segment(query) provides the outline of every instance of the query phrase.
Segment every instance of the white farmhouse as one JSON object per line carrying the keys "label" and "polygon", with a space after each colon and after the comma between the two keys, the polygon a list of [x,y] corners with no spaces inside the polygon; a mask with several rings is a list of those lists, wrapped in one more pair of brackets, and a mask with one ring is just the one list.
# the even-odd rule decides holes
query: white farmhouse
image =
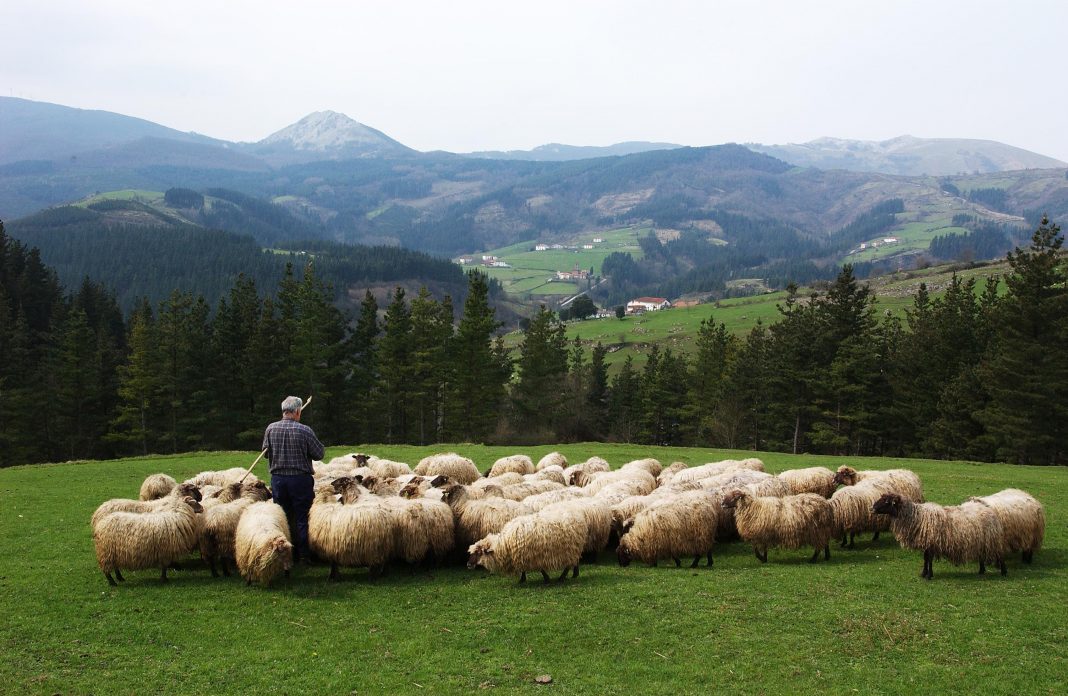
{"label": "white farmhouse", "polygon": [[626,306],[626,312],[630,314],[647,311],[655,311],[671,307],[670,303],[666,298],[656,297],[639,297],[628,302]]}

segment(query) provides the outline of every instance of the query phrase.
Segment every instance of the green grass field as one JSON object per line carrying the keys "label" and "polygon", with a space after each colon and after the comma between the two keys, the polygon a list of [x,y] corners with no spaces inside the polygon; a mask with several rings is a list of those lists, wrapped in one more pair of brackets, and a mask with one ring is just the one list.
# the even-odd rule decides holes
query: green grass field
{"label": "green grass field", "polygon": [[[181,479],[201,471],[249,464],[256,453],[234,452],[0,469],[0,532],[6,559],[0,574],[1,691],[15,693],[423,693],[507,692],[617,694],[726,692],[733,693],[1065,693],[1068,689],[1068,618],[1063,605],[1068,588],[1068,470],[919,460],[861,459],[760,453],[769,470],[847,463],[864,468],[909,467],[922,477],[928,499],[949,504],[1012,486],[1028,490],[1045,504],[1048,518],[1046,543],[1029,568],[1012,558],[1007,578],[937,562],[932,582],[918,578],[923,559],[886,538],[843,552],[833,545],[831,561],[809,566],[806,552],[772,551],[765,566],[740,542],[717,546],[713,568],[618,567],[609,552],[584,567],[578,580],[548,586],[456,568],[414,572],[399,568],[372,582],[364,570],[347,569],[340,584],[327,583],[327,567],[301,568],[271,589],[247,588],[238,577],[214,579],[195,562],[163,586],[154,571],[128,572],[126,584],[111,589],[96,566],[87,519],[104,498],[136,495],[143,476],[162,470]],[[616,466],[643,455],[695,464],[739,454],[725,451],[585,443],[558,447],[573,462],[598,453]],[[430,451],[455,450],[472,457],[483,468],[513,448],[454,445],[443,447],[359,447],[412,464]],[[553,447],[524,448],[535,460]],[[535,684],[536,675],[551,674],[552,685]],[[331,447],[330,457],[351,450]]]}

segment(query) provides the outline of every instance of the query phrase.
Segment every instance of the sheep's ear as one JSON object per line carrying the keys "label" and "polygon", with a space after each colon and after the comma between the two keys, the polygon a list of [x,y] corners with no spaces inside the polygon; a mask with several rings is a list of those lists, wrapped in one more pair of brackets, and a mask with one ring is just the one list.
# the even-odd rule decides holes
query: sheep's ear
{"label": "sheep's ear", "polygon": [[624,522],[621,529],[621,535],[628,533],[631,528],[633,527],[634,523],[634,519],[629,519]]}

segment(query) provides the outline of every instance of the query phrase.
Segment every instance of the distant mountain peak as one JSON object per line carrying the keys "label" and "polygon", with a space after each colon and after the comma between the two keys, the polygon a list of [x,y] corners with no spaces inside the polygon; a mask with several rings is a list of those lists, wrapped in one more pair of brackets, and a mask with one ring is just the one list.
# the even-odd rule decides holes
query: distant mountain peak
{"label": "distant mountain peak", "polygon": [[258,145],[287,145],[297,150],[321,152],[327,153],[346,150],[383,150],[409,149],[379,131],[363,124],[339,112],[327,110],[311,113],[294,123],[259,141]]}

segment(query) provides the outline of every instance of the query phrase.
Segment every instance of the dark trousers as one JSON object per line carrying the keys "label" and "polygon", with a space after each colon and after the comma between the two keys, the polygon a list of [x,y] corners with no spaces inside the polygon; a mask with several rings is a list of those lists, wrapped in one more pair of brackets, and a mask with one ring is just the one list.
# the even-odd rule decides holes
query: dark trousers
{"label": "dark trousers", "polygon": [[294,560],[301,558],[310,559],[308,536],[308,517],[314,494],[314,479],[310,473],[300,475],[271,475],[271,485],[274,501],[282,507],[288,519],[294,543]]}

